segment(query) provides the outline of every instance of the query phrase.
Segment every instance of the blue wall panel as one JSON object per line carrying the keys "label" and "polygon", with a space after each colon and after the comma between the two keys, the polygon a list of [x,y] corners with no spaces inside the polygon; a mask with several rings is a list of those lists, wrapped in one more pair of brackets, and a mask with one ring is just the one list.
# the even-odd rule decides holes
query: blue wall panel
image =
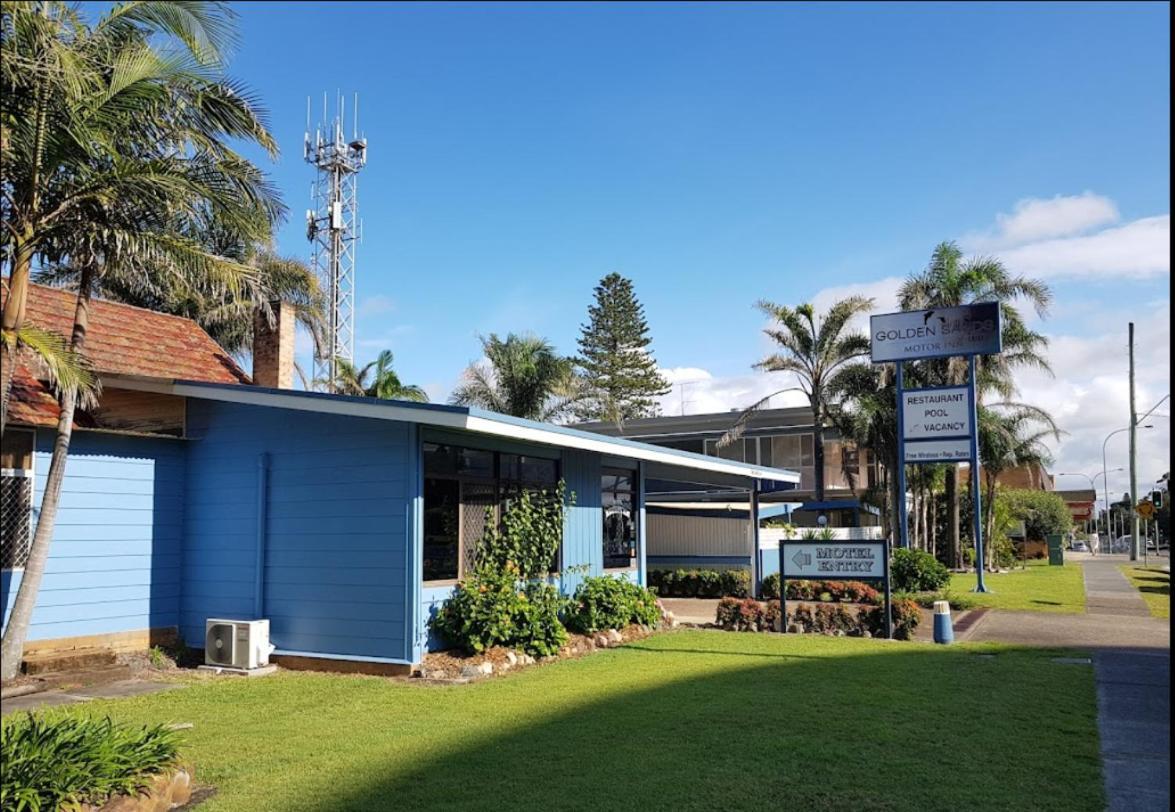
{"label": "blue wall panel", "polygon": [[[79,431],[73,435],[54,534],[28,637],[30,641],[177,626],[178,621],[185,476],[185,442]],[[34,526],[38,515],[51,456],[52,431],[38,430],[35,457]],[[0,600],[6,620],[20,582],[21,570],[0,572]]]}
{"label": "blue wall panel", "polygon": [[[271,619],[271,640],[280,651],[395,660],[411,660],[406,571],[409,561],[409,510],[414,492],[405,464],[410,452],[410,427],[402,423],[203,401],[189,401],[188,426],[190,439],[181,630],[189,645],[202,646],[207,617],[257,617],[258,511],[264,505],[264,588],[260,615]],[[259,499],[261,455],[268,460],[263,503]]]}

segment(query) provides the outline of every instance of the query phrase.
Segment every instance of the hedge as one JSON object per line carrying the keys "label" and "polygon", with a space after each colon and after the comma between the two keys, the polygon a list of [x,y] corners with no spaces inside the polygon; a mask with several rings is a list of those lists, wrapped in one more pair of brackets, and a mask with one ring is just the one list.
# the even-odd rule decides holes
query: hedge
{"label": "hedge", "polygon": [[721,597],[748,597],[750,593],[750,575],[748,571],[739,569],[727,570],[697,569],[657,570],[649,570],[648,579],[649,587],[662,597],[714,598]]}
{"label": "hedge", "polygon": [[[862,636],[867,632],[869,636],[877,637],[884,636],[884,606],[869,605],[854,613],[842,605],[821,603],[814,606],[799,605],[787,613],[787,631]],[[727,597],[721,600],[716,613],[716,624],[728,630],[739,631],[772,631],[777,629],[781,603],[777,599],[765,602]],[[909,639],[919,624],[921,617],[919,606],[913,600],[900,599],[892,601],[894,638]]]}

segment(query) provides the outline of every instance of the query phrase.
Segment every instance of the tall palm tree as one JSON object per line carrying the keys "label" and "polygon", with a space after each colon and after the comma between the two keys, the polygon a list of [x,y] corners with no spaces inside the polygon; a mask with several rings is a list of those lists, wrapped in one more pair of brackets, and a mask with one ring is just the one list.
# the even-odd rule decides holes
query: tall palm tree
{"label": "tall palm tree", "polygon": [[357,368],[353,363],[344,358],[336,358],[336,374],[334,380],[320,380],[315,382],[325,388],[338,394],[369,397],[387,400],[405,400],[419,402],[428,402],[428,396],[421,387],[402,383],[393,368],[393,354],[389,349],[380,352],[375,361],[370,362],[361,368]]}
{"label": "tall palm tree", "polygon": [[829,417],[843,437],[853,440],[858,447],[870,449],[880,463],[881,495],[873,494],[883,508],[890,538],[897,538],[899,517],[898,510],[904,508],[904,500],[897,495],[897,478],[892,473],[896,471],[897,449],[896,387],[893,366],[889,364],[875,365],[857,362],[844,366],[828,384],[827,391],[830,404]]}
{"label": "tall palm tree", "polygon": [[[231,293],[256,284],[256,274],[248,264],[210,252],[194,236],[213,223],[224,224],[248,244],[266,240],[284,208],[262,173],[228,145],[244,139],[275,153],[277,148],[247,93],[220,76],[219,52],[232,39],[231,12],[219,4],[138,2],[116,6],[92,26],[84,25],[72,7],[46,2],[4,5],[5,64],[9,51],[34,68],[48,64],[49,78],[4,70],[5,99],[12,88],[18,101],[4,109],[4,247],[13,264],[3,326],[11,334],[20,335],[29,273],[34,259],[72,277],[78,292],[69,349],[84,357],[89,303],[106,280],[131,280],[143,288],[191,283]],[[1,677],[10,677],[19,666],[24,643],[52,538],[72,433],[77,392],[63,391],[60,415],[38,521],[25,570],[3,637]]]}
{"label": "tall palm tree", "polygon": [[450,402],[457,405],[475,406],[508,415],[546,422],[552,422],[568,416],[579,396],[579,387],[573,371],[573,360],[558,354],[548,340],[532,335],[508,334],[505,340],[493,333],[480,339],[486,361],[471,363],[465,371],[461,382],[450,397]]}
{"label": "tall palm tree", "polygon": [[[1062,434],[1051,416],[1045,410],[1027,404],[1003,402],[979,409],[979,452],[984,493],[982,506],[985,538],[993,539],[995,511],[995,497],[998,478],[1003,472],[1021,466],[1043,466],[1052,462],[1051,454],[1044,442],[1049,439],[1058,440]],[[992,544],[985,547],[985,566],[992,562]]]}
{"label": "tall palm tree", "polygon": [[[1017,303],[1026,302],[1042,317],[1046,315],[1053,299],[1050,288],[1041,281],[1010,273],[997,258],[981,257],[965,260],[961,251],[954,242],[944,242],[935,247],[926,270],[905,280],[899,291],[899,304],[902,310],[952,307],[980,302],[998,302],[1001,307],[1003,350],[1000,355],[977,358],[977,398],[992,391],[1007,399],[1016,392],[1013,374],[1016,368],[1030,367],[1052,373],[1045,356],[1048,338],[1028,328]],[[922,360],[913,365],[913,378],[927,385],[961,385],[966,383],[967,361],[960,358]],[[953,465],[947,468],[944,483],[944,498],[947,504],[947,538],[953,566],[961,563],[958,469]]]}
{"label": "tall palm tree", "polygon": [[[808,399],[813,415],[815,501],[824,500],[824,432],[837,387],[835,378],[852,360],[868,355],[870,350],[869,340],[864,334],[850,331],[849,322],[856,316],[867,313],[873,306],[873,299],[853,296],[834,303],[822,317],[817,316],[812,305],[804,303],[794,308],[763,301],[756,306],[774,321],[774,326],[763,330],[783,351],[769,356],[754,366],[762,371],[791,373]],[[737,440],[754,414],[766,405],[776,392],[760,400],[743,411],[733,426],[719,439],[718,446],[723,447]]]}
{"label": "tall palm tree", "polygon": [[[6,363],[19,345],[18,333],[25,324],[28,283],[34,264],[103,265],[136,256],[155,273],[193,269],[225,290],[234,290],[253,279],[248,267],[212,256],[174,225],[181,221],[199,225],[213,210],[240,230],[262,234],[281,207],[261,173],[227,145],[234,140],[250,141],[275,154],[277,149],[245,89],[219,77],[221,53],[233,41],[232,11],[217,3],[126,2],[115,6],[90,27],[72,4],[44,1],[2,4],[0,15],[3,58],[0,62],[0,204],[3,223],[0,246],[11,272],[0,327],[13,338],[0,347]],[[0,387],[0,430],[5,419],[14,364],[4,363]]]}

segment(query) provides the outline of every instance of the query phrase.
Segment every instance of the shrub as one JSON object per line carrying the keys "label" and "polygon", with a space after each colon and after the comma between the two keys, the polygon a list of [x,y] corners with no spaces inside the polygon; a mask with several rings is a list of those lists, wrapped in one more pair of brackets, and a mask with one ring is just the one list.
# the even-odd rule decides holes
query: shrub
{"label": "shrub", "polygon": [[946,567],[930,554],[926,552],[909,548],[901,548],[894,551],[891,563],[891,583],[895,590],[920,592],[925,591],[936,591],[944,587],[949,582],[950,574]]}
{"label": "shrub", "polygon": [[741,599],[730,597],[725,597],[719,603],[716,614],[716,623],[726,629],[738,631],[757,631],[767,628],[766,623],[767,608],[762,603],[750,598]]}
{"label": "shrub", "polygon": [[727,596],[746,597],[750,595],[750,576],[747,570],[663,570],[652,570],[649,574],[649,585],[660,597],[689,597],[710,598]]}
{"label": "shrub", "polygon": [[660,610],[657,605],[656,596],[650,591],[626,579],[603,576],[585,578],[577,589],[566,617],[567,628],[587,635],[605,629],[619,629],[634,623],[646,626],[656,626],[660,620]]}
{"label": "shrub", "polygon": [[4,767],[0,787],[0,808],[32,811],[66,809],[89,803],[99,805],[112,795],[135,794],[149,785],[152,777],[175,766],[178,759],[178,738],[176,733],[161,726],[140,727],[114,722],[110,719],[70,718],[51,720],[29,714],[5,724],[0,732],[0,751]]}
{"label": "shrub", "polygon": [[553,492],[522,492],[508,503],[500,522],[489,520],[478,548],[474,574],[456,586],[453,595],[430,621],[430,627],[450,643],[472,653],[479,653],[498,645],[519,649],[534,655],[554,655],[567,640],[567,633],[560,620],[565,601],[555,588],[545,582],[549,566],[562,540],[565,507],[573,501],[561,481]]}
{"label": "shrub", "polygon": [[762,596],[766,599],[778,599],[780,596],[780,587],[781,579],[779,573],[773,573],[763,579],[761,588],[762,592]]}
{"label": "shrub", "polygon": [[[910,638],[921,621],[921,613],[918,604],[913,600],[906,598],[894,597],[892,601],[893,623],[893,634],[895,638],[905,640]],[[874,636],[884,636],[885,630],[885,606],[881,605],[861,611],[860,619],[862,626]]]}
{"label": "shrub", "polygon": [[555,654],[568,638],[559,616],[562,602],[555,588],[543,582],[531,582],[520,588],[516,571],[512,568],[504,572],[480,571],[457,586],[451,598],[446,601],[430,623],[432,629],[453,645],[472,653],[480,653],[496,645],[519,649],[538,656]]}

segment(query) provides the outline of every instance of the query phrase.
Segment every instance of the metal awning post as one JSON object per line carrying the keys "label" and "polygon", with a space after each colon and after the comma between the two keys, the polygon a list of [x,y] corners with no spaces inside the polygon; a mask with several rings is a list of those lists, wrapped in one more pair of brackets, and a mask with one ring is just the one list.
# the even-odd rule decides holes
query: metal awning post
{"label": "metal awning post", "polygon": [[759,524],[759,492],[757,482],[753,480],[749,493],[749,519],[750,545],[752,549],[751,562],[751,596],[759,599],[762,595],[762,567]]}

